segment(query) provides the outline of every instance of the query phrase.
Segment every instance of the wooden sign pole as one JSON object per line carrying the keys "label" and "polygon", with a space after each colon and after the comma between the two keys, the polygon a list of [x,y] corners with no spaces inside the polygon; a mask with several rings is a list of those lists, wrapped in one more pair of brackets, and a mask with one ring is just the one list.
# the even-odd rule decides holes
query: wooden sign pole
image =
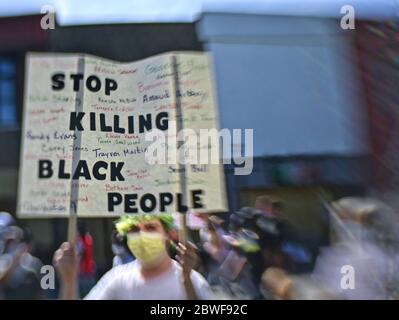
{"label": "wooden sign pole", "polygon": [[[179,213],[180,223],[179,236],[179,240],[184,246],[187,241],[187,214],[188,210],[187,201],[187,190],[186,167],[184,164],[181,164],[180,157],[179,153],[177,153],[177,160],[179,176],[180,188],[182,196],[181,202],[183,209],[182,208]],[[178,135],[183,128],[183,116],[181,102],[181,98],[178,93],[180,89],[178,66],[176,54],[172,56],[172,61],[174,80],[175,97],[176,105],[176,129]],[[177,147],[177,152],[181,149],[180,147],[184,142],[178,140]]]}
{"label": "wooden sign pole", "polygon": [[[68,220],[68,243],[75,247],[77,228],[77,219],[78,205],[79,185],[78,183],[74,184],[72,178],[71,181],[70,207],[70,209]],[[72,170],[75,169],[80,159],[81,141],[81,131],[76,131],[75,133],[77,137],[73,143],[72,166]],[[84,98],[83,89],[82,85],[77,93],[77,98],[75,104],[75,112],[83,112],[83,96]],[[85,61],[83,56],[80,56],[78,60],[78,73],[83,74],[85,68],[84,61]]]}

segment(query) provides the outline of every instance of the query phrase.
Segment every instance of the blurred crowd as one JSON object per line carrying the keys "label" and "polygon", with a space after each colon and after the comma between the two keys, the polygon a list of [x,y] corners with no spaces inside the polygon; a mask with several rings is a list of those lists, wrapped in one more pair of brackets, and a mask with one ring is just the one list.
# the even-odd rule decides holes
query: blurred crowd
{"label": "blurred crowd", "polygon": [[45,298],[45,294],[40,285],[41,276],[40,272],[42,265],[41,261],[37,258],[31,255],[32,245],[32,235],[29,229],[18,227],[14,218],[8,213],[4,212],[0,212],[0,300],[5,299],[41,299]]}
{"label": "blurred crowd", "polygon": [[[399,226],[397,214],[383,203],[375,199],[350,197],[340,199],[331,203],[323,203],[329,215],[329,242],[318,246],[311,246],[285,216],[285,205],[283,201],[265,195],[257,198],[252,207],[244,207],[230,215],[208,214],[197,214],[205,227],[198,230],[198,237],[189,237],[190,242],[181,245],[174,223],[162,215],[157,224],[149,218],[125,218],[119,221],[110,237],[114,256],[111,269],[96,285],[96,265],[93,252],[95,244],[84,222],[78,223],[78,236],[74,248],[65,243],[55,254],[54,263],[64,284],[77,279],[79,296],[97,299],[135,299],[137,292],[141,293],[140,298],[181,298],[187,297],[209,299],[393,299],[399,298]],[[48,297],[41,286],[40,260],[32,256],[32,236],[28,229],[19,227],[11,214],[1,212],[0,217],[0,299],[42,299]],[[73,274],[73,265],[77,263],[77,272]],[[133,287],[129,283],[133,280],[139,283]],[[181,278],[184,283],[183,289],[179,288]]]}

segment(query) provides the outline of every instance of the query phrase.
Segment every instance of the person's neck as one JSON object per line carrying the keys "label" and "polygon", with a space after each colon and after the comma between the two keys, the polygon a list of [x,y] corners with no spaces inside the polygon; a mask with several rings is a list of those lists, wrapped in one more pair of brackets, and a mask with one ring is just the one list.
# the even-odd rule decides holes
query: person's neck
{"label": "person's neck", "polygon": [[172,265],[172,259],[168,256],[166,256],[162,261],[155,266],[141,266],[141,273],[144,278],[147,279],[153,278],[159,276],[164,273],[168,271],[171,267]]}

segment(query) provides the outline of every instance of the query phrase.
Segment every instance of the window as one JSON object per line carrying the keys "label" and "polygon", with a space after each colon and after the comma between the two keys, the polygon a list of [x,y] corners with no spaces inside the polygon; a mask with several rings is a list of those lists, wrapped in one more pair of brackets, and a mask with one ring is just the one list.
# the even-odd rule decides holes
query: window
{"label": "window", "polygon": [[15,126],[17,121],[16,118],[16,85],[15,76],[16,70],[15,62],[11,59],[6,57],[0,56],[0,127],[6,127]]}

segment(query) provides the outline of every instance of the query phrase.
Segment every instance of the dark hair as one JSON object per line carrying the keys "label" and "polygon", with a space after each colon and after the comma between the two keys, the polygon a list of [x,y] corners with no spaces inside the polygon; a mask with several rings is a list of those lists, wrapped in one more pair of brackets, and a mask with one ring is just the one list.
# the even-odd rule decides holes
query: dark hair
{"label": "dark hair", "polygon": [[273,203],[272,199],[270,197],[266,195],[262,195],[257,197],[255,202],[258,202],[262,204],[263,205],[272,205]]}
{"label": "dark hair", "polygon": [[119,234],[118,233],[116,230],[113,230],[111,234],[111,240],[112,244],[123,244],[124,241],[126,241],[126,237]]}
{"label": "dark hair", "polygon": [[272,202],[272,206],[273,210],[283,211],[285,208],[284,202],[280,200],[276,200]]}
{"label": "dark hair", "polygon": [[111,234],[111,244],[114,245],[114,244],[117,245],[123,246],[126,250],[127,252],[131,252],[130,251],[127,245],[127,240],[126,236],[119,234],[116,229],[114,229]]}
{"label": "dark hair", "polygon": [[28,245],[32,243],[33,241],[33,234],[31,230],[30,229],[26,227],[22,227],[23,234],[22,237],[21,242],[26,244]]}

